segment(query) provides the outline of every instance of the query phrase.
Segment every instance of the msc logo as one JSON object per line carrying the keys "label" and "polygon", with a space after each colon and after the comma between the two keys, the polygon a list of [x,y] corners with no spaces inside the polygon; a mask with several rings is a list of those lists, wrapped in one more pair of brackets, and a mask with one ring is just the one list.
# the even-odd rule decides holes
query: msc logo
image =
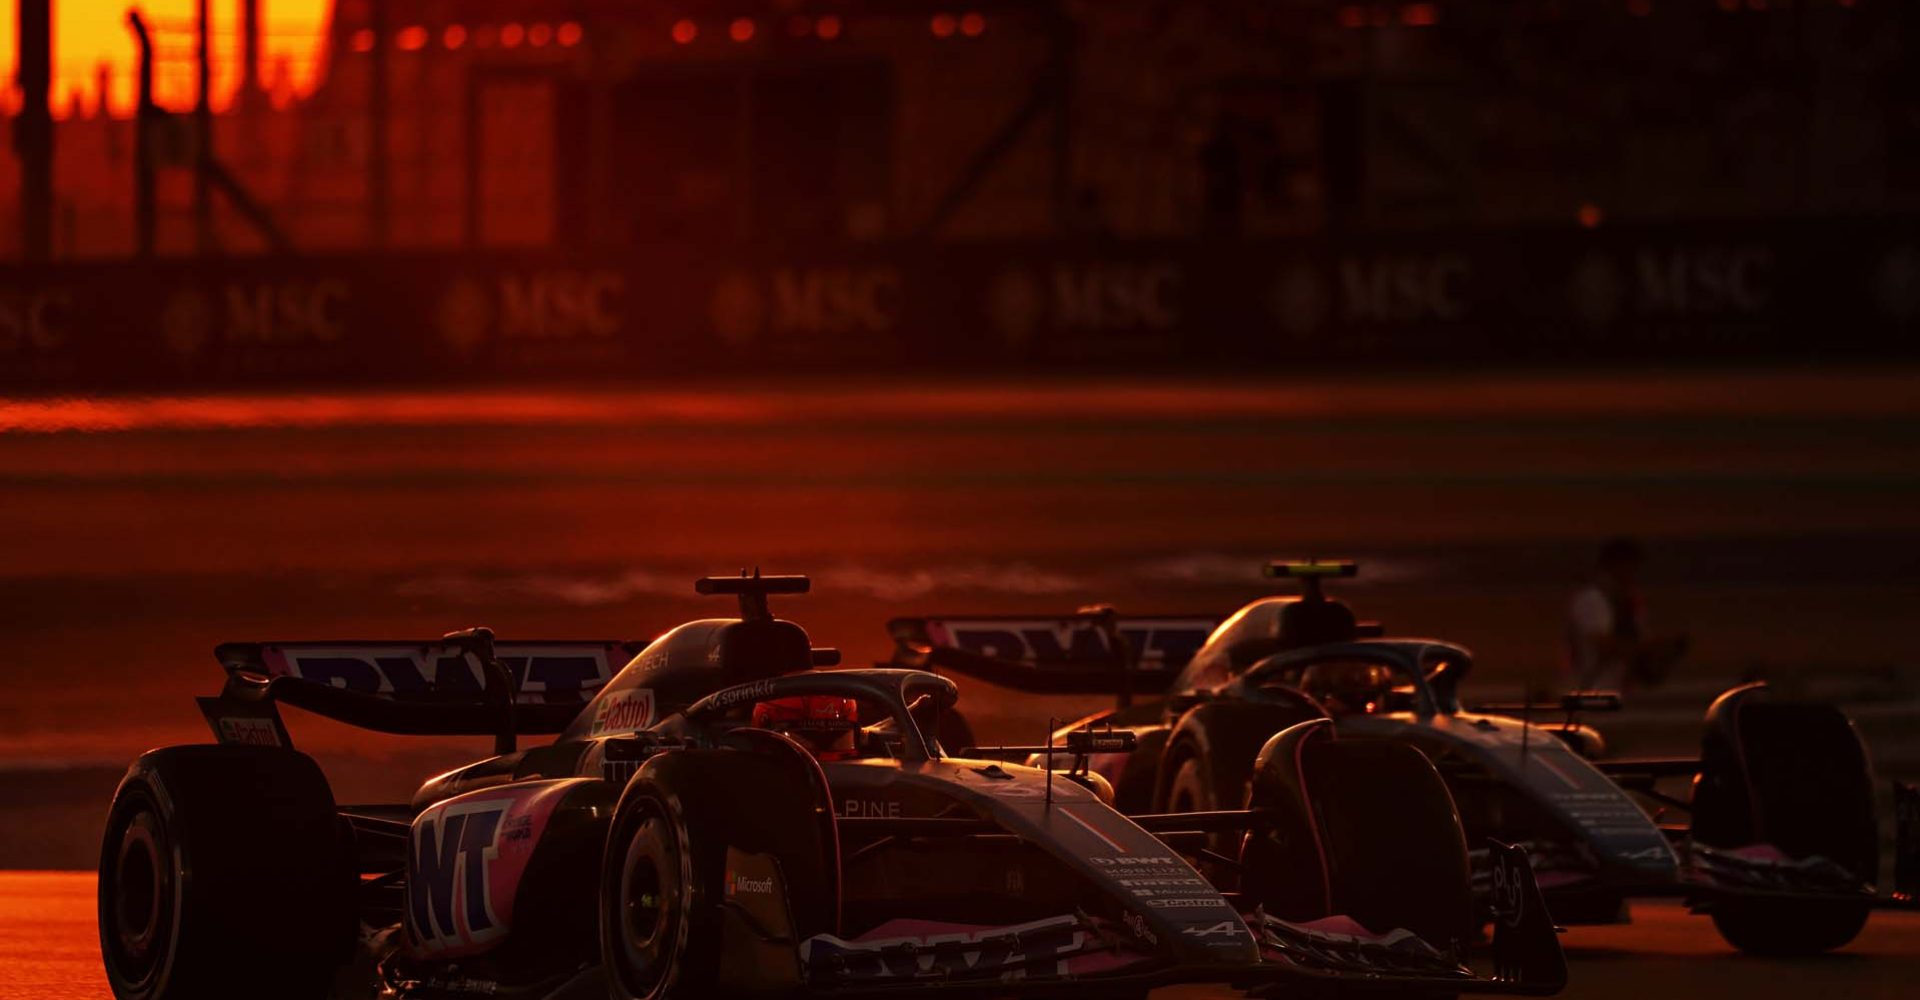
{"label": "msc logo", "polygon": [[493,334],[502,342],[563,342],[611,340],[621,331],[627,286],[625,276],[607,269],[559,269],[503,273],[489,280],[462,277],[449,284],[441,295],[436,318],[442,340],[458,354],[471,357]]}
{"label": "msc logo", "polygon": [[1339,269],[1341,299],[1348,322],[1387,323],[1432,320],[1462,320],[1468,313],[1466,286],[1471,274],[1467,261],[1458,255],[1445,254],[1429,257],[1390,257],[1342,260]]}
{"label": "msc logo", "polygon": [[727,275],[716,284],[709,301],[710,318],[717,333],[735,347],[746,347],[764,334],[795,335],[886,334],[897,327],[904,304],[901,272],[891,266],[863,267],[798,267],[775,268],[764,275],[741,273]]}
{"label": "msc logo", "polygon": [[346,330],[340,312],[349,297],[348,285],[337,280],[231,283],[226,288],[226,335],[229,342],[239,344],[298,344],[338,341]]}
{"label": "msc logo", "polygon": [[414,823],[408,870],[408,920],[419,943],[429,951],[486,942],[503,935],[505,930],[493,904],[488,867],[498,856],[498,837],[509,803],[493,801],[480,803],[449,805],[437,816],[429,814]]}

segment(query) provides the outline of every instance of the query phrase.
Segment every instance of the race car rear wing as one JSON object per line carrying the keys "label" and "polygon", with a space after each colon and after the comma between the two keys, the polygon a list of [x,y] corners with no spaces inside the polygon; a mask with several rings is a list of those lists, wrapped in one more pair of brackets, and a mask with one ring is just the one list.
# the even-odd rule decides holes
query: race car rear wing
{"label": "race car rear wing", "polygon": [[1219,617],[1178,615],[1120,616],[1105,606],[1062,616],[945,616],[896,618],[887,624],[896,646],[891,665],[955,673],[1022,691],[1052,694],[1112,694],[1125,701],[1133,692],[1157,694],[1166,690],[1219,623]]}
{"label": "race car rear wing", "polygon": [[494,641],[491,630],[476,627],[429,641],[319,641],[220,644],[214,652],[229,676],[221,696],[199,701],[220,741],[289,744],[275,705],[281,702],[368,730],[405,735],[494,735],[500,753],[511,749],[518,734],[557,734],[568,726],[597,691],[645,644],[619,640]]}

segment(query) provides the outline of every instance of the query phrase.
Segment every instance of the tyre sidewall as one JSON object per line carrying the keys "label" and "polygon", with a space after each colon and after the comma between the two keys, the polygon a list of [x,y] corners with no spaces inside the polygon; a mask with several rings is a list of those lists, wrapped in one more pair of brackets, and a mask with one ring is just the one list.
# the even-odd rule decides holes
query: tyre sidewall
{"label": "tyre sidewall", "polygon": [[[602,955],[607,964],[610,996],[624,1000],[655,1000],[699,990],[710,982],[711,964],[699,950],[715,938],[705,917],[714,904],[714,885],[709,884],[711,864],[703,864],[701,840],[691,828],[685,806],[672,791],[643,775],[631,782],[617,807],[603,866],[601,916]],[[627,936],[626,912],[634,864],[641,861],[635,841],[648,819],[657,820],[674,841],[673,864],[679,884],[667,912],[670,942],[660,957],[666,968],[656,971],[636,967]]]}

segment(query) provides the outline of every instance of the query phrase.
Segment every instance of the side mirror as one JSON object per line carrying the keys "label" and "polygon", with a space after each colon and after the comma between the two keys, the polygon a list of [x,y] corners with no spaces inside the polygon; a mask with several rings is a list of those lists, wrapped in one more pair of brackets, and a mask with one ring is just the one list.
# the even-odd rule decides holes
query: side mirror
{"label": "side mirror", "polygon": [[1576,691],[1566,694],[1562,699],[1562,709],[1568,712],[1602,712],[1619,711],[1624,706],[1619,692],[1603,691]]}
{"label": "side mirror", "polygon": [[1169,711],[1175,715],[1183,714],[1193,708],[1212,700],[1211,692],[1201,691],[1190,691],[1176,694],[1168,698],[1166,703]]}
{"label": "side mirror", "polygon": [[1077,757],[1100,753],[1132,753],[1137,747],[1137,735],[1131,730],[1089,730],[1070,731],[1066,739],[1066,749]]}

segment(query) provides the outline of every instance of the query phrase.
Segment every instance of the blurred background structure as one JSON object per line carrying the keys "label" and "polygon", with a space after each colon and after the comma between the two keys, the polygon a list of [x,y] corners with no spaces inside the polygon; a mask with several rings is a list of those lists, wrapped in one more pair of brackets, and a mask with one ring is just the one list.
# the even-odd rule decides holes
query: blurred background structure
{"label": "blurred background structure", "polygon": [[[1681,673],[1619,720],[1623,753],[1689,751],[1708,697],[1749,677],[1848,706],[1888,775],[1920,777],[1920,685],[1909,638],[1920,568],[1920,1],[1876,0],[148,0],[17,0],[0,24],[0,64],[13,59],[0,178],[0,678],[0,867],[91,867],[101,807],[129,756],[150,745],[205,738],[190,698],[215,685],[214,642],[280,636],[427,635],[482,622],[508,635],[648,635],[714,608],[687,581],[745,564],[815,574],[820,590],[792,613],[859,664],[889,653],[881,622],[904,611],[1048,613],[1109,600],[1125,611],[1223,613],[1268,590],[1253,574],[1271,556],[1358,556],[1355,603],[1401,630],[1463,640],[1479,652],[1477,688],[1497,698],[1554,674],[1568,601],[1601,538],[1625,532],[1649,541],[1653,606],[1698,640]],[[297,739],[325,760],[343,799],[380,800],[477,751],[458,742],[384,740],[299,718]],[[1081,710],[971,685],[966,708],[991,739],[1033,740],[1036,718]]]}
{"label": "blurred background structure", "polygon": [[[442,369],[578,372],[707,368],[776,356],[834,367],[913,363],[1292,363],[1317,360],[1796,355],[1817,322],[1825,352],[1906,353],[1919,315],[1920,7],[1895,0],[1462,0],[1345,3],[1326,0],[336,0],[196,0],[197,16],[143,18],[151,64],[129,26],[124,58],[89,75],[52,64],[39,27],[49,0],[20,0],[11,157],[0,157],[0,256],[24,263],[0,280],[0,371],[26,384],[370,377]],[[308,21],[261,15],[296,5]]]}

